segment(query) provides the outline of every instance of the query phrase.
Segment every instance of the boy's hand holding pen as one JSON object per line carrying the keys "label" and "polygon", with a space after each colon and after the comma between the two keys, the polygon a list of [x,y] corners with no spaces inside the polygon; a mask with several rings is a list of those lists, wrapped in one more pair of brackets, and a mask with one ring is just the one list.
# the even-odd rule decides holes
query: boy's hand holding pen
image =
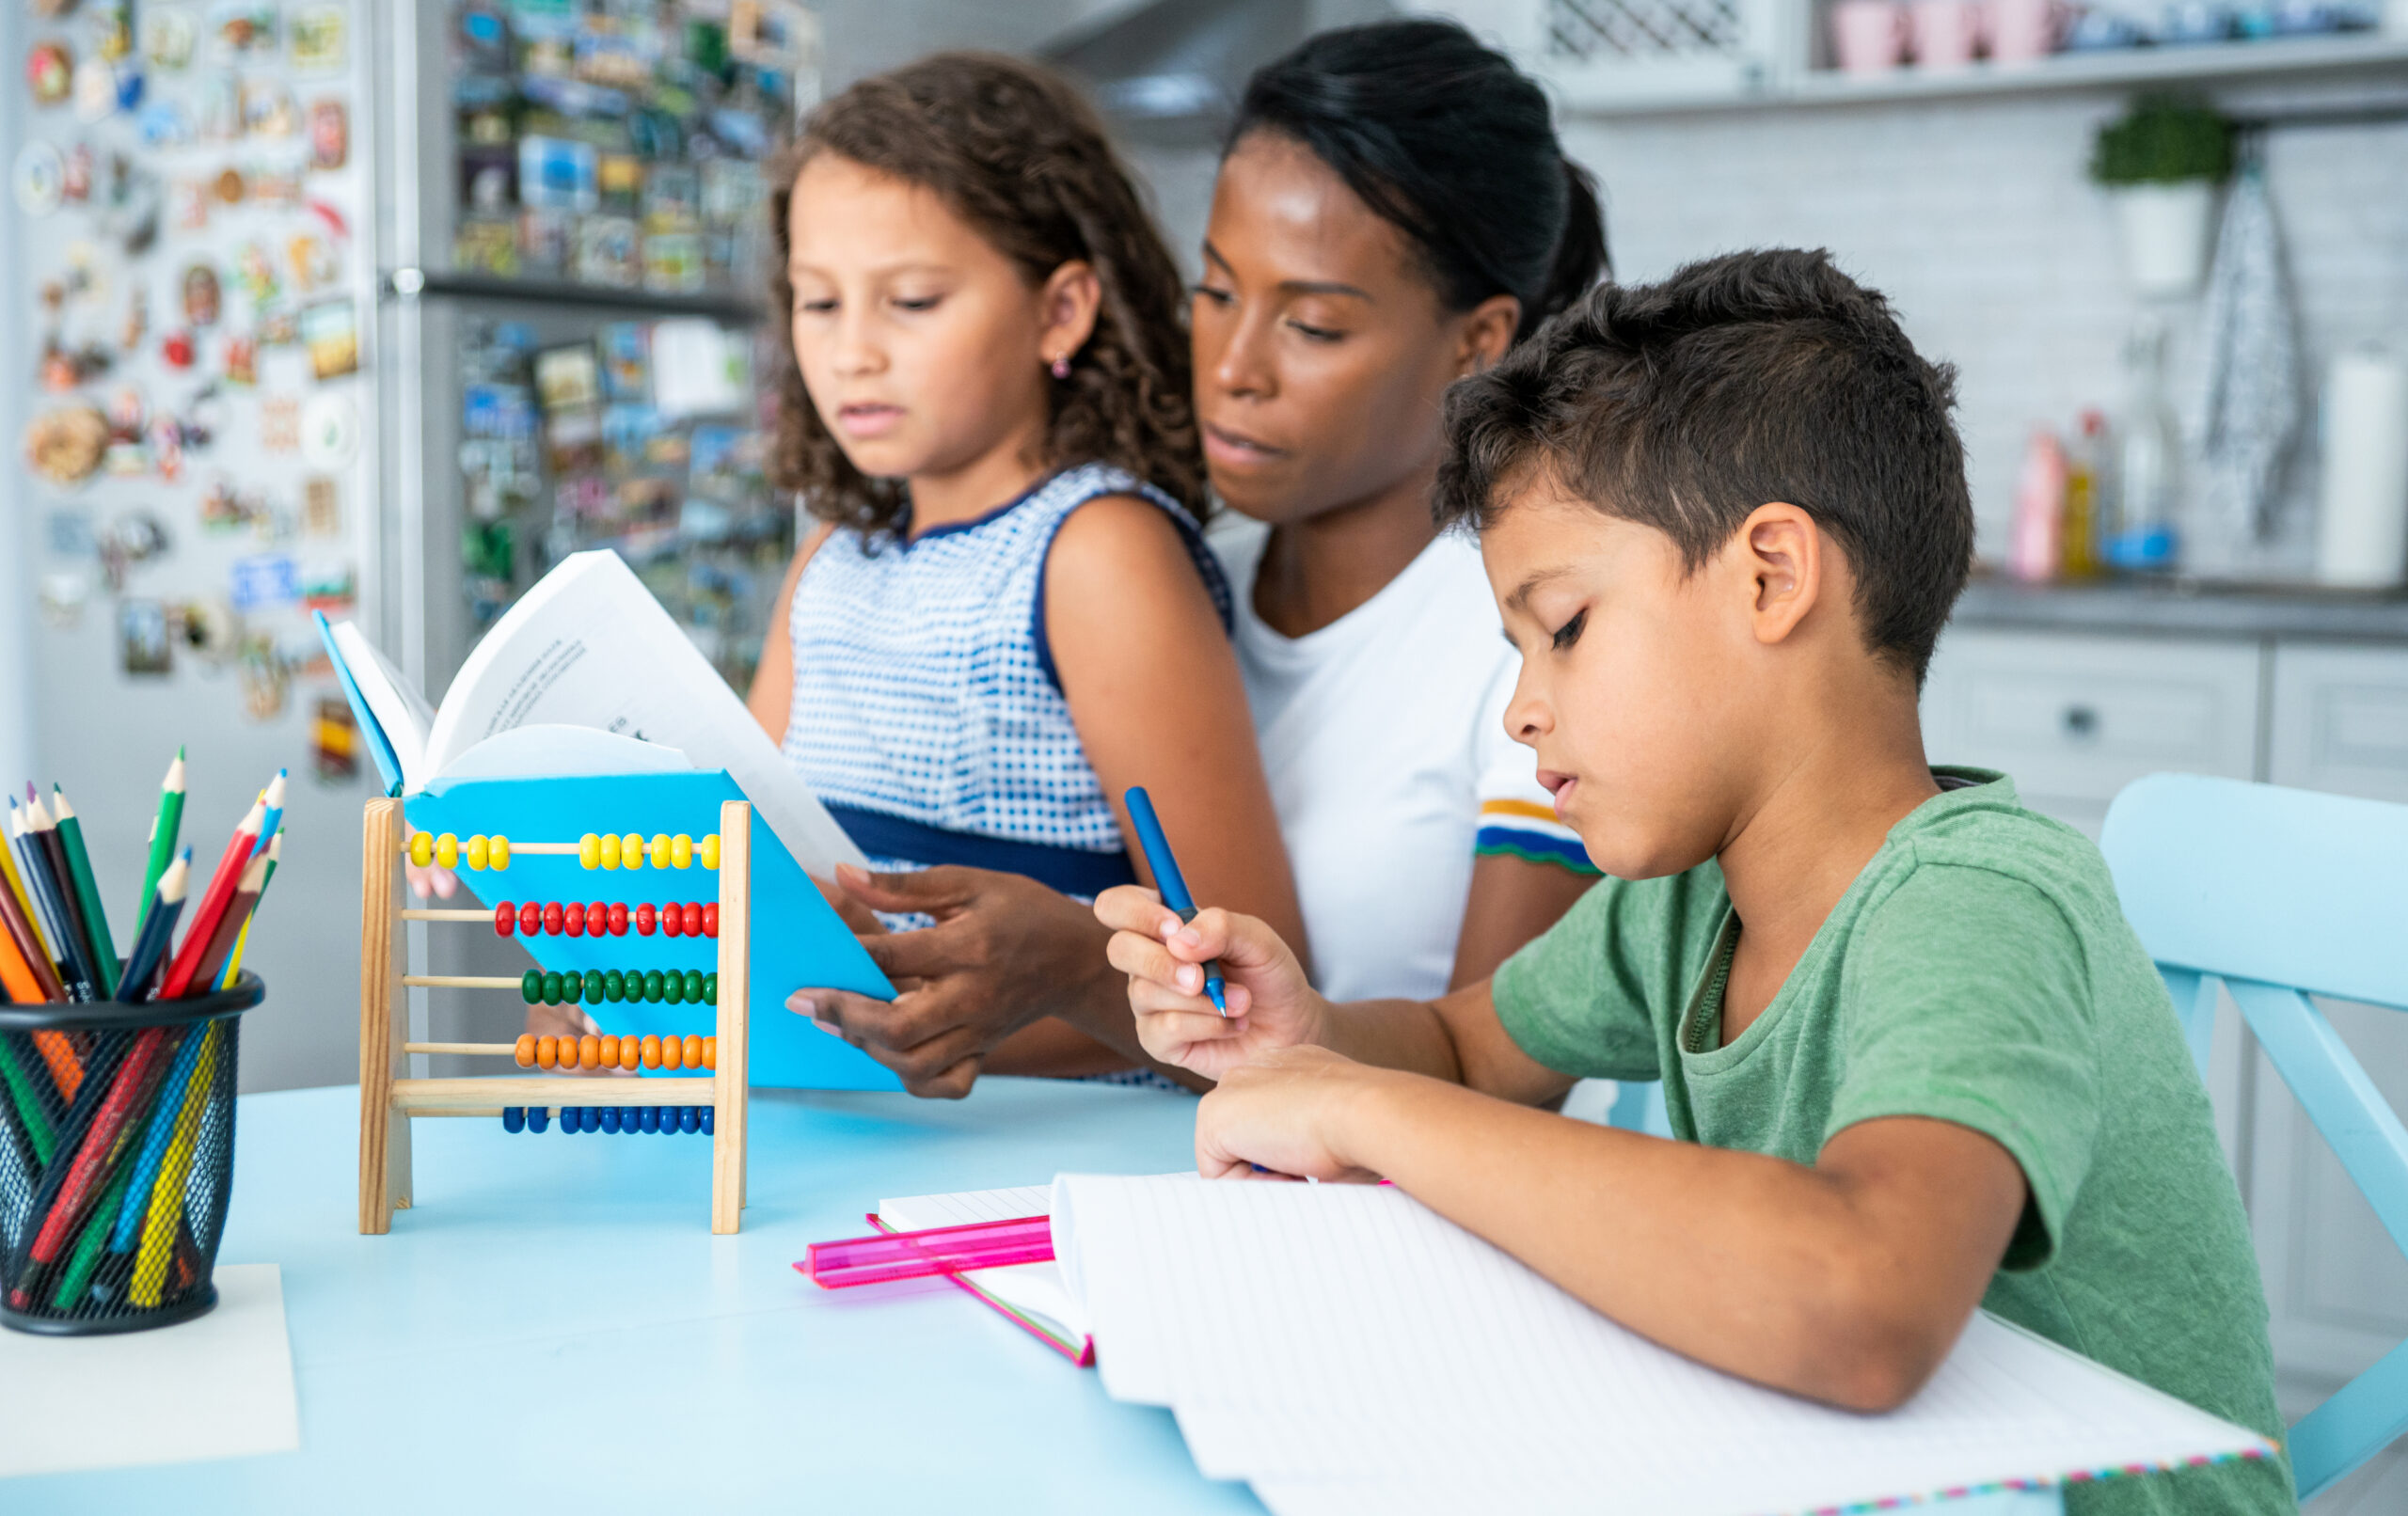
{"label": "boy's hand holding pen", "polygon": [[1149,1055],[1213,1079],[1269,1050],[1316,1041],[1324,1002],[1310,987],[1296,955],[1262,921],[1214,908],[1196,909],[1187,893],[1144,790],[1130,790],[1129,810],[1162,892],[1132,885],[1108,890],[1096,900],[1096,917],[1115,932],[1106,952],[1113,967],[1130,976],[1129,996],[1140,1038]]}

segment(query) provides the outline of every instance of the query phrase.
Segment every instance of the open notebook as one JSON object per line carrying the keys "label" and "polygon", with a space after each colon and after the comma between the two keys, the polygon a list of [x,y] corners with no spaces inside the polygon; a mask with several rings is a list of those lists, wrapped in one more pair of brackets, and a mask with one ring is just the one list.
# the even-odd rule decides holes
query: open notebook
{"label": "open notebook", "polygon": [[[1706,1369],[1614,1325],[1504,1254],[1391,1188],[1062,1176],[1051,1194],[1059,1285],[1074,1315],[1060,1326],[1092,1332],[1105,1390],[1118,1399],[1170,1407],[1203,1474],[1247,1481],[1279,1516],[1487,1509],[1751,1516],[2128,1474],[2273,1452],[2262,1437],[2206,1414],[1987,1314],[1977,1314],[1933,1382],[1899,1412],[1874,1417],[1825,1408]],[[1029,1199],[982,1201],[1024,1215]],[[915,1224],[938,1214],[904,1205]]]}
{"label": "open notebook", "polygon": [[[954,1283],[1083,1367],[1094,1362],[1084,1309],[1070,1292],[1056,1262],[1041,1262],[967,1271],[950,1276]],[[883,1199],[870,1221],[883,1230],[905,1231],[1047,1215],[1051,1197],[1050,1186],[1036,1185],[987,1191]]]}

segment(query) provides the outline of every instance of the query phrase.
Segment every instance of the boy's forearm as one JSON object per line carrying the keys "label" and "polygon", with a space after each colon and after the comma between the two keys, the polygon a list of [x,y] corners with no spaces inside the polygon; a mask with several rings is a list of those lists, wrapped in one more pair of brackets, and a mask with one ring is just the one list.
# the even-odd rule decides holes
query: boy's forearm
{"label": "boy's forearm", "polygon": [[1456,1083],[1463,1082],[1463,1066],[1451,1035],[1435,1005],[1405,999],[1323,1003],[1314,1041],[1357,1063]]}
{"label": "boy's forearm", "polygon": [[1335,1119],[1332,1145],[1349,1164],[1386,1176],[1437,1211],[1501,1247],[1594,1308],[1663,1345],[1739,1376],[1853,1409],[1881,1410],[1901,1402],[1938,1366],[1975,1300],[1936,1300],[1917,1264],[1880,1244],[1878,1219],[1861,1213],[1847,1187],[1818,1170],[1773,1158],[1647,1137],[1516,1106],[1432,1080],[1370,1074]]}

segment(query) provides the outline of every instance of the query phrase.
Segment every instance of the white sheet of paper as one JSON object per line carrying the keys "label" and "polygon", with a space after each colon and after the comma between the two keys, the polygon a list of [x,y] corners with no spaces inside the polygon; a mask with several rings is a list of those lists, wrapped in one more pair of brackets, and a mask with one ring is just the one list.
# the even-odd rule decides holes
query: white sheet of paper
{"label": "white sheet of paper", "polygon": [[[879,1218],[897,1230],[908,1231],[1046,1215],[1051,1196],[1050,1187],[1038,1185],[943,1194],[880,1199],[878,1206]],[[1048,1261],[964,1271],[961,1276],[1013,1308],[1039,1319],[1073,1342],[1088,1334],[1085,1313],[1069,1289],[1057,1264]]]}
{"label": "white sheet of paper", "polygon": [[1818,1508],[2004,1481],[2271,1450],[2260,1439],[1989,1316],[1977,1314],[1939,1374],[1909,1405],[1882,1417],[1852,1414],[1744,1382],[1671,1352],[1609,1321],[1502,1252],[1391,1188],[1062,1176],[1053,1199],[1056,1256],[1087,1312],[1105,1389],[1117,1398],[1171,1407],[1202,1473],[1247,1481],[1286,1516],[1360,1510],[1593,1509],[1605,1490],[1624,1516],[1704,1516]]}
{"label": "white sheet of paper", "polygon": [[211,1312],[192,1321],[156,1330],[97,1336],[50,1337],[0,1329],[0,1477],[292,1451],[300,1446],[295,1392],[278,1265],[222,1265],[214,1271],[220,1301]]}

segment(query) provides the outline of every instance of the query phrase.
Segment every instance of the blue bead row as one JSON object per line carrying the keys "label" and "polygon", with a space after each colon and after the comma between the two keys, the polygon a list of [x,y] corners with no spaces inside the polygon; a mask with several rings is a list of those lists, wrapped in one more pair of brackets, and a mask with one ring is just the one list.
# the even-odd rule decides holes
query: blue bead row
{"label": "blue bead row", "polygon": [[[560,1110],[561,1130],[567,1132],[714,1134],[714,1107],[665,1107],[646,1106],[642,1107],[572,1107]],[[507,1107],[502,1112],[502,1123],[507,1132],[544,1132],[551,1119],[546,1108]]]}

